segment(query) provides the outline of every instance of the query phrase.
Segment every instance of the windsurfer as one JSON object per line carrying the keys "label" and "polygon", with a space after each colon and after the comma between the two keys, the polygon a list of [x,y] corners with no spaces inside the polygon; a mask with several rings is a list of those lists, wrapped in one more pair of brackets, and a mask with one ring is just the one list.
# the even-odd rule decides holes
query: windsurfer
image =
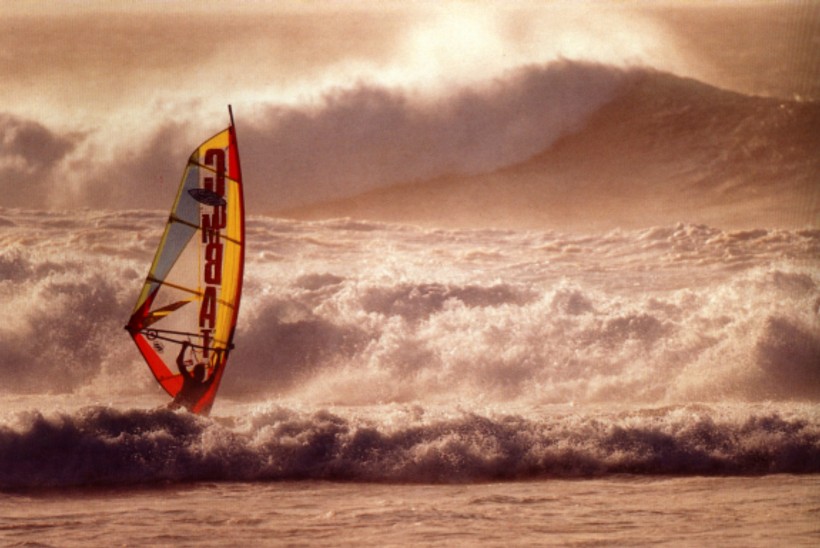
{"label": "windsurfer", "polygon": [[190,345],[190,341],[185,341],[177,358],[177,366],[183,379],[183,384],[181,389],[169,405],[169,409],[177,409],[183,407],[189,410],[199,401],[214,381],[215,376],[213,374],[205,379],[206,364],[202,363],[198,363],[189,371],[184,362],[185,354]]}

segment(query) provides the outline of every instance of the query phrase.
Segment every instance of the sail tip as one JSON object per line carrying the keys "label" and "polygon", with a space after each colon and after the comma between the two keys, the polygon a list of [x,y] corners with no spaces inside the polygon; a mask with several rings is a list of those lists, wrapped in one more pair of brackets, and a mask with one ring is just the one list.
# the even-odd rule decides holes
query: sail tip
{"label": "sail tip", "polygon": [[228,104],[228,108],[230,119],[231,124],[232,128],[235,124],[234,123],[234,118],[231,104]]}

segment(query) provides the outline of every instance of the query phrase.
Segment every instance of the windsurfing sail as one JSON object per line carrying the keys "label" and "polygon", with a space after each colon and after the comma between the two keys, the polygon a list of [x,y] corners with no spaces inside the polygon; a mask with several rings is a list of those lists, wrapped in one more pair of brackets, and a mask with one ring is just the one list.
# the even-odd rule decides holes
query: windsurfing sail
{"label": "windsurfing sail", "polygon": [[[169,395],[194,413],[207,414],[212,406],[233,345],[242,289],[245,242],[244,210],[242,180],[233,115],[229,105],[230,126],[207,140],[194,150],[188,161],[163,234],[148,274],[126,327],[156,379]],[[190,374],[183,377],[178,366],[178,359],[185,369],[193,364],[204,364],[206,389],[187,390]],[[186,399],[186,391],[196,395]],[[190,346],[183,351],[185,342]]]}

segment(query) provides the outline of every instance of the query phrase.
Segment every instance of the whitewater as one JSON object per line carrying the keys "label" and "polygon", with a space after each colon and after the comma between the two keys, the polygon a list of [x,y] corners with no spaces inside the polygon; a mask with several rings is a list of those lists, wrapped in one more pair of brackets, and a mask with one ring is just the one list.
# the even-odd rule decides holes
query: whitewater
{"label": "whitewater", "polygon": [[356,220],[300,221],[258,216],[250,218],[245,297],[233,356],[210,418],[165,410],[166,399],[122,330],[164,224],[163,211],[56,211],[1,209],[0,213],[0,309],[7,320],[0,328],[3,385],[0,430],[0,538],[10,544],[81,545],[116,538],[124,544],[220,545],[228,538],[277,544],[536,543],[548,544],[612,542],[634,545],[696,538],[722,544],[765,545],[777,540],[800,546],[816,542],[820,461],[819,373],[820,337],[820,229],[729,230],[685,223],[597,233],[433,228]]}

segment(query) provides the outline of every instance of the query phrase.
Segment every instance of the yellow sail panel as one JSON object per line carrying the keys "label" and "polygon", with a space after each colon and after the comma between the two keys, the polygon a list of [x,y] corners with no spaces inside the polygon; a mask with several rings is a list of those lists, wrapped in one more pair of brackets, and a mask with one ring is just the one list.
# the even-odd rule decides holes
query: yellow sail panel
{"label": "yellow sail panel", "polygon": [[[207,412],[212,405],[233,341],[241,294],[244,265],[244,207],[239,156],[234,129],[233,125],[196,147],[189,158],[159,246],[127,327],[159,383],[180,404],[195,412]],[[187,366],[202,364],[207,371],[191,389],[192,377]]]}

